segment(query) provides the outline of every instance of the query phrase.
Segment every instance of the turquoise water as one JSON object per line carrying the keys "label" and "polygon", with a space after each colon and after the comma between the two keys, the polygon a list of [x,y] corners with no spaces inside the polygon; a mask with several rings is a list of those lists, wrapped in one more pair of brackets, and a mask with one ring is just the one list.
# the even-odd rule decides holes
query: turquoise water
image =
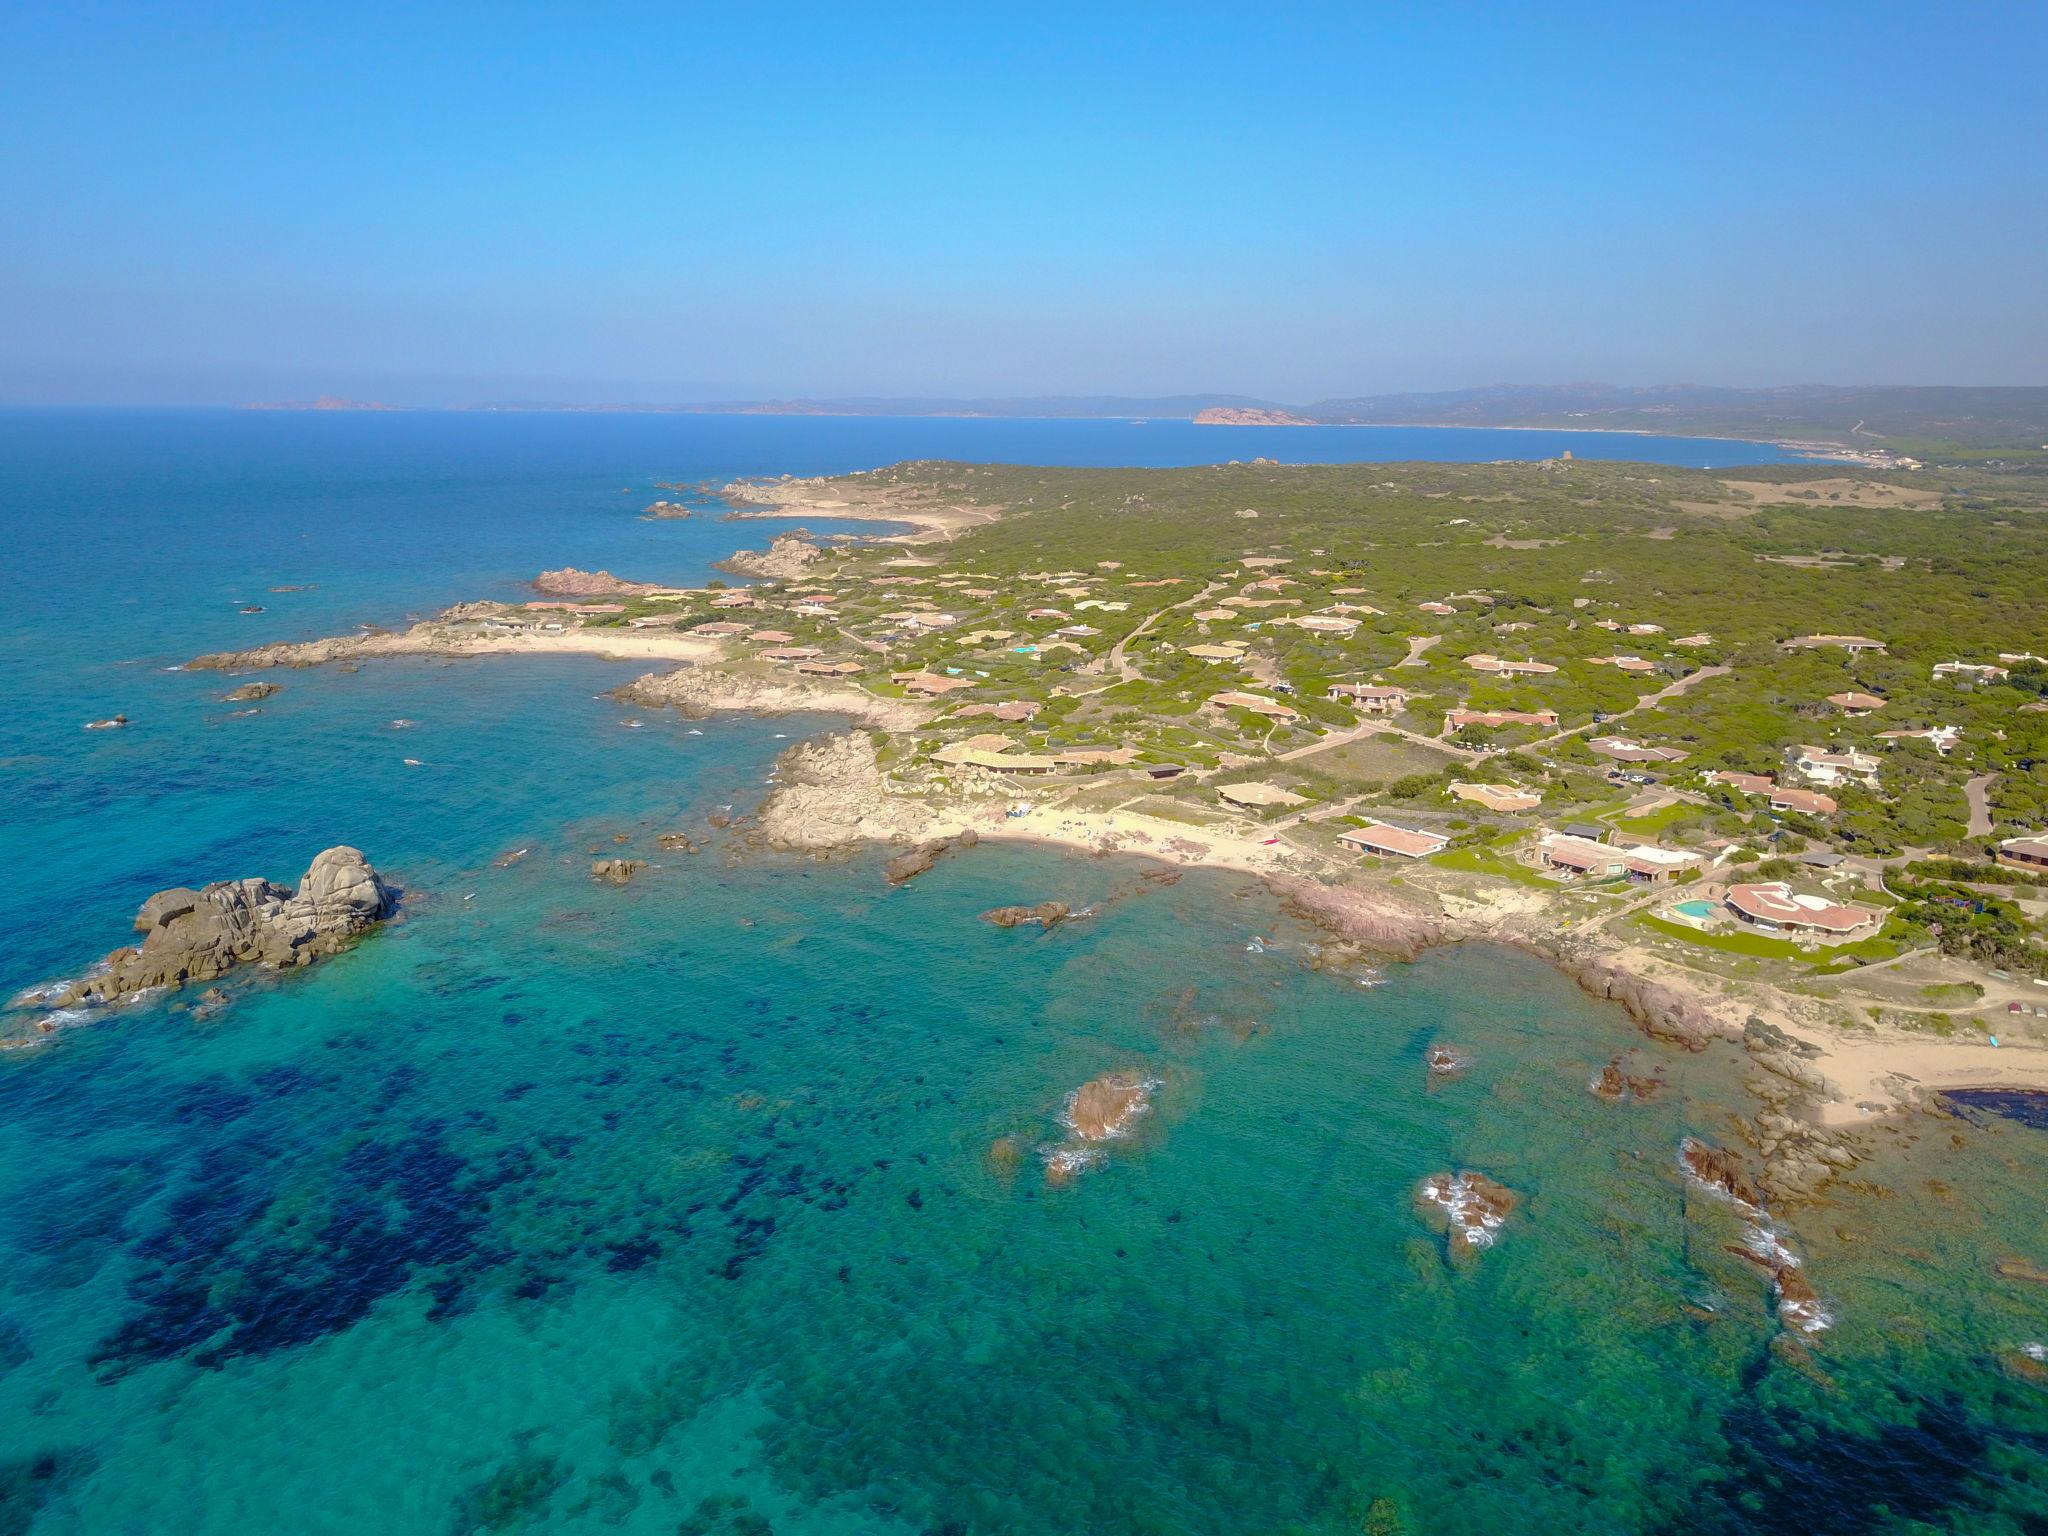
{"label": "turquoise water", "polygon": [[[0,1059],[0,1532],[1264,1532],[2037,1530],[2048,1516],[2048,1396],[2019,1351],[2048,1337],[2048,1288],[1995,1278],[1995,1257],[2041,1252],[2042,1131],[1995,1118],[1922,1128],[1795,1237],[1835,1322],[1806,1357],[1786,1357],[1732,1212],[1678,1178],[1680,1136],[1728,1137],[1739,1063],[1664,1055],[1529,958],[1473,948],[1372,974],[1314,969],[1315,944],[1252,885],[1210,876],[1156,888],[1132,864],[988,847],[891,892],[875,855],[824,863],[743,856],[705,818],[756,801],[775,752],[824,720],[682,722],[602,697],[633,670],[581,659],[411,663],[281,675],[286,691],[241,719],[214,702],[221,680],[161,669],[203,647],[400,616],[567,562],[684,580],[754,527],[637,521],[653,480],[958,451],[957,424],[720,424],[662,419],[411,419],[0,417],[6,701],[2,990],[70,973],[120,939],[139,896],[163,884],[246,873],[290,878],[327,842],[354,841],[407,891],[403,920],[313,972],[236,984],[226,1011],[200,1019],[173,998],[127,1010]],[[1041,1163],[1074,1086],[1112,1068],[1155,1080],[1153,1108],[1097,1168],[1055,1185]],[[1521,1197],[1493,1249],[1455,1262],[1412,1198],[1424,1176],[1482,1168]],[[1129,426],[993,423],[1003,457],[1083,458]],[[989,906],[1055,896],[1100,914],[1047,934],[978,923]],[[1669,1085],[1649,1103],[1602,1104],[1586,1084],[1615,1052]],[[652,867],[625,890],[592,884],[589,859],[623,849]],[[1431,1083],[1423,1052],[1440,1041],[1471,1052],[1464,1076]],[[682,827],[714,838],[700,856],[659,851],[654,835]],[[119,708],[133,728],[86,735],[79,722]]]}
{"label": "turquoise water", "polygon": [[1714,903],[1703,900],[1695,899],[1678,903],[1674,910],[1695,918],[1704,918],[1713,915],[1716,909]]}

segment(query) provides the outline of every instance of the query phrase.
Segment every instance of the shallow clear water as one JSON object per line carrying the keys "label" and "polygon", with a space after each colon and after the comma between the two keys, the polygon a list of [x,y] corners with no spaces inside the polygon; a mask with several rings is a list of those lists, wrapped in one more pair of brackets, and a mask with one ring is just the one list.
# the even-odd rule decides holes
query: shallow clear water
{"label": "shallow clear water", "polygon": [[[352,840],[407,889],[404,919],[313,972],[235,984],[229,1009],[201,1020],[172,998],[125,1011],[0,1060],[0,1531],[1253,1532],[1315,1531],[2038,1529],[2048,1510],[2048,1390],[2028,1378],[2024,1345],[2048,1340],[2048,1287],[1996,1279],[1996,1257],[2041,1252],[2042,1132],[2010,1121],[1924,1123],[1795,1237],[1835,1321],[1806,1360],[1787,1359],[1733,1214],[1678,1178],[1681,1135],[1727,1136],[1737,1063],[1665,1056],[1529,958],[1473,948],[1371,976],[1314,970],[1314,940],[1243,882],[1196,876],[1159,889],[1134,864],[991,846],[890,892],[875,855],[833,864],[659,852],[653,835],[756,800],[775,751],[823,720],[681,722],[601,697],[633,670],[585,660],[429,662],[282,675],[287,690],[244,719],[213,703],[221,681],[160,668],[208,645],[396,616],[568,562],[685,580],[733,542],[730,524],[638,522],[654,478],[845,466],[947,450],[902,424],[746,441],[708,446],[715,423],[589,421],[443,441],[417,422],[325,438],[325,420],[67,418],[54,441],[0,417],[9,552],[3,988],[70,973],[119,940],[139,896],[163,884],[256,872],[289,879],[321,845]],[[1056,1185],[1040,1161],[1075,1085],[1119,1067],[1157,1080],[1152,1109],[1098,1167]],[[1482,1168],[1521,1196],[1493,1249],[1456,1263],[1412,1199],[1425,1175]],[[1054,896],[1099,912],[1047,935],[977,922],[987,907]],[[1650,1104],[1604,1105],[1586,1083],[1619,1050],[1669,1083]],[[1007,457],[1081,457],[1111,425],[1002,441]],[[623,849],[653,866],[623,891],[589,881],[592,855]],[[1471,1051],[1464,1076],[1431,1084],[1422,1053],[1439,1040]],[[257,584],[317,581],[254,618],[233,609]],[[88,736],[79,721],[120,707],[136,726]]]}

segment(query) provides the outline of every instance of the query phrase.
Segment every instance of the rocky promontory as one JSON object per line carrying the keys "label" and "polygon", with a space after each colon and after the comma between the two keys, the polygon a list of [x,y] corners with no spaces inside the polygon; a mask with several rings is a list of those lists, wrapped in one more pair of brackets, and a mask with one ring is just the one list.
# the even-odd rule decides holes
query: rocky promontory
{"label": "rocky promontory", "polygon": [[776,788],[760,808],[760,830],[769,846],[786,852],[833,852],[866,841],[919,841],[945,834],[932,811],[892,794],[881,771],[873,739],[864,730],[826,736],[788,748],[776,761]]}
{"label": "rocky promontory", "polygon": [[57,1007],[113,1003],[150,988],[216,978],[241,965],[296,967],[337,952],[393,911],[396,898],[358,849],[340,845],[318,854],[295,889],[257,878],[217,882],[198,889],[174,888],[157,892],[143,903],[134,922],[142,943],[113,950],[95,973],[73,983],[53,999]]}
{"label": "rocky promontory", "polygon": [[586,572],[573,567],[541,572],[531,583],[536,590],[554,597],[579,598],[639,595],[666,590],[658,585],[624,580],[607,571]]}
{"label": "rocky promontory", "polygon": [[769,715],[807,710],[839,713],[884,730],[904,730],[926,721],[930,711],[912,702],[879,698],[859,688],[784,675],[747,672],[728,667],[685,666],[666,673],[649,673],[615,690],[613,696],[624,702],[646,706],[675,708],[690,718],[703,718],[722,711]]}

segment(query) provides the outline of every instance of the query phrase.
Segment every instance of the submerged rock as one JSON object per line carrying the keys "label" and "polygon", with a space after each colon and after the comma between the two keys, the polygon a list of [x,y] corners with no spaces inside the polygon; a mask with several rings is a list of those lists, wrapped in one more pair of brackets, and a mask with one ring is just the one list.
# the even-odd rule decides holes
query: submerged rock
{"label": "submerged rock", "polygon": [[1084,1084],[1068,1098],[1065,1118],[1071,1130],[1084,1141],[1097,1142],[1126,1135],[1135,1120],[1149,1109],[1150,1097],[1156,1082],[1130,1070],[1104,1074]]}
{"label": "submerged rock", "polygon": [[1454,1173],[1440,1173],[1425,1179],[1417,1190],[1417,1200],[1434,1218],[1443,1221],[1452,1253],[1473,1253],[1493,1245],[1497,1233],[1520,1202],[1516,1193],[1481,1172],[1465,1170]]}
{"label": "submerged rock", "polygon": [[981,919],[1002,928],[1013,928],[1020,925],[1037,924],[1048,930],[1057,926],[1069,917],[1070,909],[1065,903],[1055,900],[1048,900],[1033,906],[1014,905],[995,908],[981,914]]}
{"label": "submerged rock", "polygon": [[892,886],[900,885],[928,871],[943,857],[954,852],[973,848],[978,842],[978,835],[971,827],[953,836],[927,840],[892,858],[885,867],[885,880]]}
{"label": "submerged rock", "polygon": [[1463,1047],[1442,1043],[1434,1043],[1425,1051],[1425,1061],[1431,1081],[1449,1080],[1462,1075],[1471,1067],[1472,1053]]}
{"label": "submerged rock", "polygon": [[628,884],[644,866],[639,860],[615,859],[597,859],[591,864],[590,873],[593,879],[621,886]]}
{"label": "submerged rock", "polygon": [[358,849],[341,845],[318,854],[295,890],[259,878],[215,883],[197,890],[174,888],[156,893],[143,903],[134,925],[144,937],[140,945],[113,950],[97,973],[71,984],[55,1000],[60,1007],[114,1002],[150,988],[218,977],[239,965],[299,966],[336,952],[394,910],[395,898]]}
{"label": "submerged rock", "polygon": [[272,696],[281,691],[281,685],[265,681],[257,681],[241,685],[223,695],[222,701],[229,703],[243,703],[259,701]]}
{"label": "submerged rock", "polygon": [[693,855],[698,853],[703,845],[685,832],[670,832],[657,835],[656,841],[657,846],[666,851],[679,851]]}
{"label": "submerged rock", "polygon": [[1048,1181],[1061,1184],[1103,1160],[1105,1144],[1128,1135],[1136,1123],[1150,1108],[1151,1095],[1159,1083],[1134,1071],[1114,1071],[1089,1080],[1068,1096],[1061,1117],[1070,1135],[1064,1143],[1042,1149]]}

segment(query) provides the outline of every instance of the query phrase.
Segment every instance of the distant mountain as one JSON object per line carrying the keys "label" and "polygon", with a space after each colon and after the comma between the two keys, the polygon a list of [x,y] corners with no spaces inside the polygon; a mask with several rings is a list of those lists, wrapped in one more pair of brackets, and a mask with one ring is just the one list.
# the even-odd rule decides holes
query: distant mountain
{"label": "distant mountain", "polygon": [[311,400],[295,401],[254,402],[244,405],[242,409],[274,411],[359,411],[382,412],[406,409],[407,408],[374,401],[361,401],[329,395],[321,395]]}
{"label": "distant mountain", "polygon": [[806,415],[961,417],[1027,419],[1076,418],[1190,419],[1205,409],[1285,410],[1274,402],[1240,396],[1219,394],[1158,397],[1070,396],[962,398],[954,397],[852,397],[654,404],[558,405],[527,402],[487,402],[465,408],[477,410],[570,410],[575,411]]}

